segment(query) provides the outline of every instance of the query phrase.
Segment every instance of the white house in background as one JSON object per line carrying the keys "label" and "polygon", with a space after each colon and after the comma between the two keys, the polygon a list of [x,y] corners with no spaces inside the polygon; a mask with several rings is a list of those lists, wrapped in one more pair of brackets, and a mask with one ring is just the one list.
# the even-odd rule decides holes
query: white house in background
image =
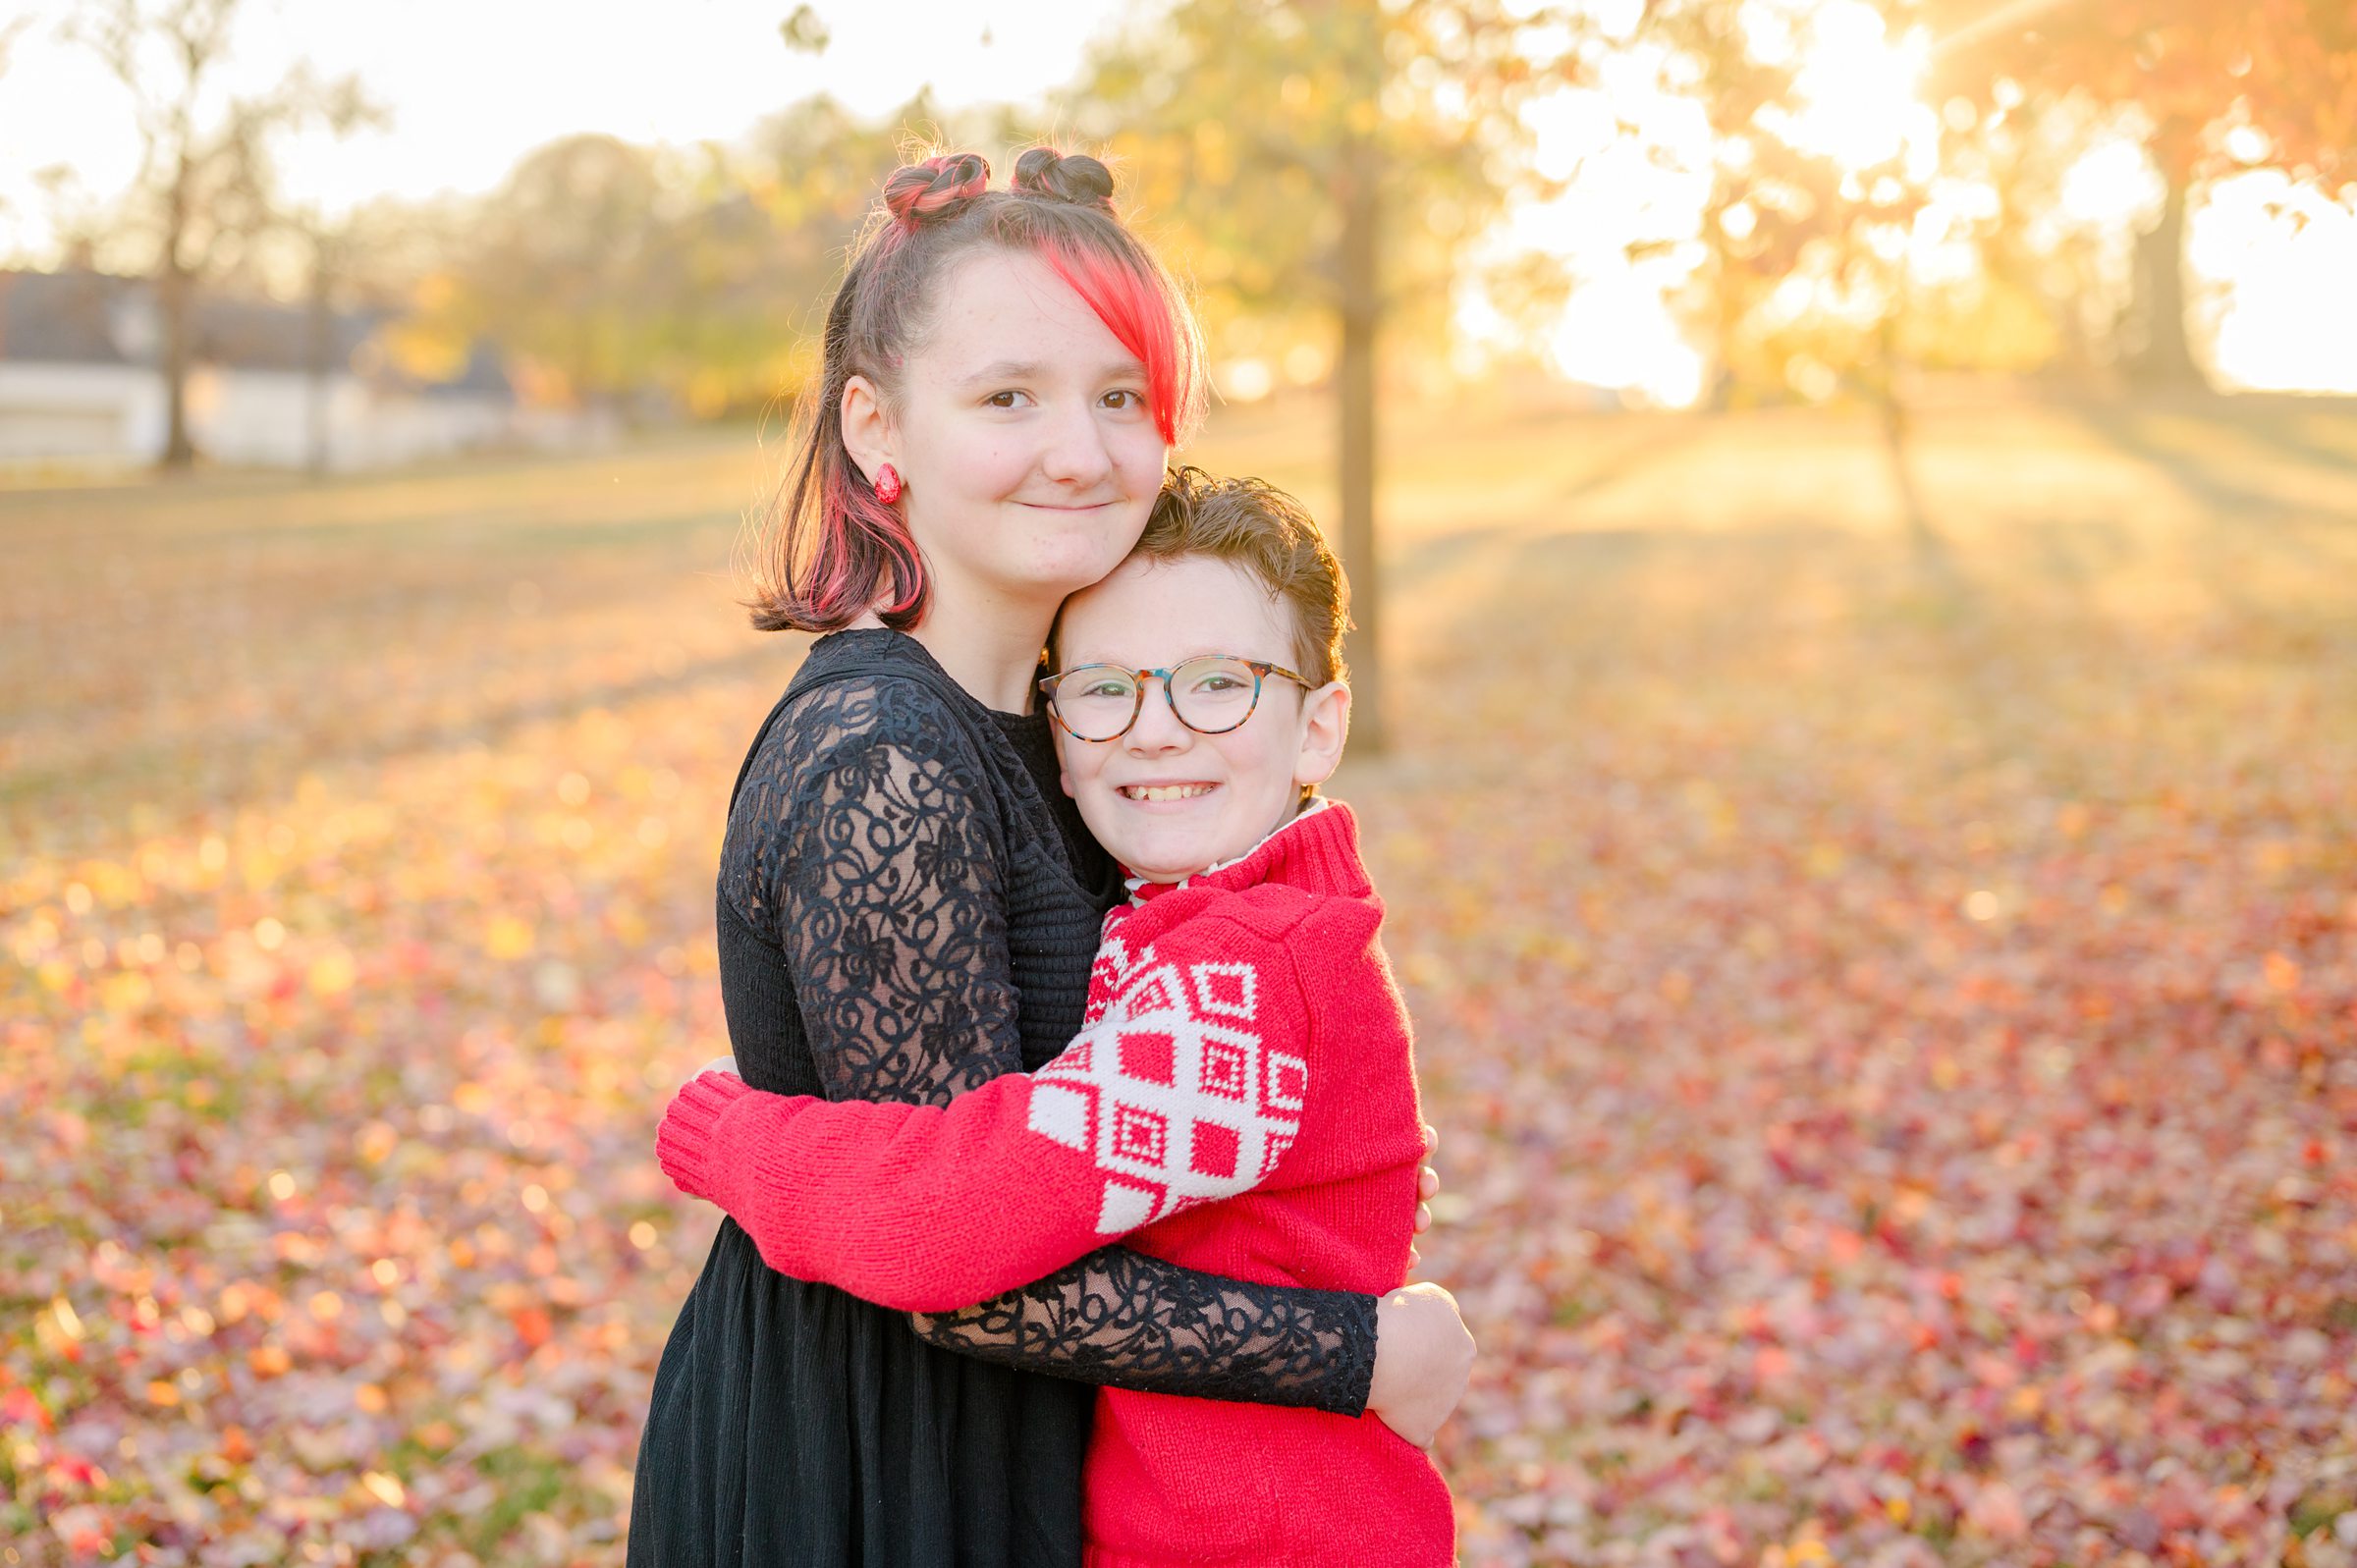
{"label": "white house in background", "polygon": [[[306,307],[201,297],[194,306],[187,411],[194,444],[211,460],[238,465],[305,467],[319,443],[327,466],[338,470],[392,465],[487,447],[569,445],[591,434],[590,426],[520,406],[497,356],[479,343],[456,377],[436,382],[401,372],[384,351],[379,334],[394,318],[383,312],[337,312],[328,319],[323,382],[310,375],[313,319]],[[0,272],[0,463],[139,464],[161,457],[167,434],[166,392],[159,368],[161,326],[151,284],[93,272]]]}

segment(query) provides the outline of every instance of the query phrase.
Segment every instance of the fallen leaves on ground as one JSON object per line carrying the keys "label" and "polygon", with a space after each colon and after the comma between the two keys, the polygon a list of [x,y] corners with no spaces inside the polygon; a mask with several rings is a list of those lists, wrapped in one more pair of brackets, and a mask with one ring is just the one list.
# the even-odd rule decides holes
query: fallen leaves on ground
{"label": "fallen leaves on ground", "polygon": [[[1456,1289],[1483,1346],[1473,1392],[1441,1441],[1471,1565],[2357,1563],[2357,528],[2349,418],[2321,406],[2264,431],[2225,415],[2016,409],[1921,418],[1899,486],[1867,422],[1830,413],[1639,421],[1510,416],[1393,453],[1388,757],[1349,764],[1418,1037],[1446,1186],[1423,1271]],[[310,489],[260,483],[0,500],[12,561],[0,652],[0,1090],[13,1123],[0,1156],[0,1532],[17,1563],[620,1563],[635,1442],[655,1361],[712,1229],[653,1166],[650,1128],[673,1084],[722,1048],[709,927],[711,859],[733,770],[795,654],[741,630],[725,570],[750,452],[704,446]],[[1230,432],[1201,459],[1310,482],[1314,455]]]}

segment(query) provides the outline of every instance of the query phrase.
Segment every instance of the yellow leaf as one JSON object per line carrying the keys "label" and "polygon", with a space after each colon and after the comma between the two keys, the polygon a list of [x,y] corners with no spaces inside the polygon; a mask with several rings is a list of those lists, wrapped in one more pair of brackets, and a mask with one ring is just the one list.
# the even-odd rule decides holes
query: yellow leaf
{"label": "yellow leaf", "polygon": [[307,979],[309,988],[314,995],[328,997],[339,995],[351,989],[356,977],[356,967],[350,953],[339,947],[319,957],[310,966]]}
{"label": "yellow leaf", "polygon": [[530,954],[535,948],[535,937],[531,926],[518,916],[503,913],[491,921],[486,938],[486,950],[491,957],[504,961],[511,961]]}

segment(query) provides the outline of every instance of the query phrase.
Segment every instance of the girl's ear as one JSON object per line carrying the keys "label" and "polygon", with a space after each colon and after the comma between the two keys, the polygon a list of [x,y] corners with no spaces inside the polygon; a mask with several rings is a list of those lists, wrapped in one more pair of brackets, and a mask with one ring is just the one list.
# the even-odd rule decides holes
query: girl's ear
{"label": "girl's ear", "polygon": [[1351,692],[1345,683],[1337,680],[1308,692],[1304,700],[1302,740],[1293,782],[1300,786],[1324,783],[1340,764],[1346,739]]}
{"label": "girl's ear", "polygon": [[882,465],[895,460],[896,449],[890,419],[878,390],[865,376],[853,375],[845,384],[839,410],[845,448],[871,485]]}

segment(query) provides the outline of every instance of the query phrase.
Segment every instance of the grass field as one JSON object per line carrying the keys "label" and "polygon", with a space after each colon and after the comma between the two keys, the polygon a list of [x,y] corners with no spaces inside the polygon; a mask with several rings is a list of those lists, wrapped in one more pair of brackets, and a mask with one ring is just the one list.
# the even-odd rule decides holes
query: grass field
{"label": "grass field", "polygon": [[[2357,407],[2241,399],[2218,405],[1924,409],[1898,461],[1866,414],[1610,417],[1507,407],[1394,415],[1386,440],[1392,753],[1345,769],[1391,911],[1386,939],[1409,992],[1447,1188],[1424,1271],[1456,1289],[1483,1348],[1473,1392],[1441,1443],[1470,1563],[1810,1564],[2357,1563]],[[653,1166],[651,1125],[675,1082],[725,1046],[713,977],[710,875],[730,778],[799,647],[743,629],[729,558],[764,466],[748,436],[317,486],[228,475],[178,488],[0,494],[0,1562],[620,1564],[631,1460],[654,1361],[712,1229]],[[1322,414],[1231,415],[1193,456],[1329,497]]]}

